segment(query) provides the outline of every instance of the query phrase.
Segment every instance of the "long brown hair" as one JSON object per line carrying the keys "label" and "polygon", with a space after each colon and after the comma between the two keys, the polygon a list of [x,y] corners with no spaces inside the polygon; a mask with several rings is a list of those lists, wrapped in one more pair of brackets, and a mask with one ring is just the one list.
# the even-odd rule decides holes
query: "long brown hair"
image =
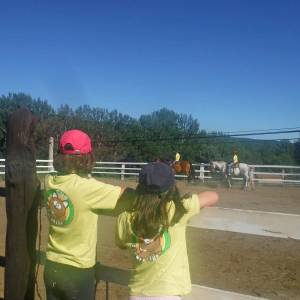
{"label": "long brown hair", "polygon": [[71,155],[67,154],[62,154],[58,153],[54,160],[54,167],[56,171],[57,171],[59,175],[65,175],[73,173],[75,173],[82,176],[85,176],[91,172],[94,165],[94,158],[92,153],[86,154]]}
{"label": "long brown hair", "polygon": [[[186,196],[181,197],[178,189],[175,183],[167,192],[161,193],[151,193],[145,189],[140,183],[136,188],[137,195],[133,207],[134,212],[132,216],[132,227],[134,234],[141,238],[152,238],[159,232],[161,228],[168,229],[170,225],[177,223],[180,219],[186,212],[185,208],[182,201]],[[170,218],[168,209],[170,201],[173,201],[175,205],[175,211],[174,215],[170,221]]]}

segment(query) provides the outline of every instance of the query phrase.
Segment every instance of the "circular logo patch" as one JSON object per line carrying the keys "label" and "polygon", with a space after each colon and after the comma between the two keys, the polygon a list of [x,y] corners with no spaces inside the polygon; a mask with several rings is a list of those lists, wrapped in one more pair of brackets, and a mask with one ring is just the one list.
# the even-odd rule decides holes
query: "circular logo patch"
{"label": "circular logo patch", "polygon": [[150,239],[139,239],[133,234],[131,238],[132,238],[132,242],[131,247],[133,250],[134,255],[136,259],[137,260],[141,262],[146,261],[155,261],[162,255],[170,248],[171,241],[171,237],[169,231],[165,230],[161,233],[156,235],[154,238]]}
{"label": "circular logo patch", "polygon": [[48,217],[51,224],[61,226],[70,224],[72,222],[74,215],[74,209],[73,205],[71,201],[65,193],[60,190],[52,189],[51,189],[47,191],[47,207]]}

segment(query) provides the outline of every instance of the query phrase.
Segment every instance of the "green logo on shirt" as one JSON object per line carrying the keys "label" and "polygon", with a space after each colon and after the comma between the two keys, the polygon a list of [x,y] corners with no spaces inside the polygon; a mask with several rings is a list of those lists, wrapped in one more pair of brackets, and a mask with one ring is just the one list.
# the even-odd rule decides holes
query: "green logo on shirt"
{"label": "green logo on shirt", "polygon": [[74,209],[73,205],[71,201],[65,193],[60,190],[56,189],[51,189],[47,191],[47,207],[48,217],[51,224],[59,226],[67,225],[71,223],[73,219],[74,215]]}

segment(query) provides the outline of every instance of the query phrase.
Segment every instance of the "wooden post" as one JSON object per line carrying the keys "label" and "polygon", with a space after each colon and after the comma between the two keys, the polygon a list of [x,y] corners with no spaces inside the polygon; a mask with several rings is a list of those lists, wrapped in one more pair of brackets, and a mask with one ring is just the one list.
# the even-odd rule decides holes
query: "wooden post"
{"label": "wooden post", "polygon": [[6,258],[5,275],[4,298],[8,300],[29,300],[34,299],[35,275],[36,253],[37,219],[37,214],[40,194],[39,183],[36,174],[36,167],[35,150],[33,136],[35,128],[36,122],[29,110],[25,108],[20,108],[10,115],[7,124],[7,147],[5,173],[6,197],[7,230],[6,235]]}
{"label": "wooden post", "polygon": [[55,171],[54,170],[53,163],[53,159],[54,155],[53,157],[54,142],[54,138],[52,137],[50,137],[49,140],[49,147],[48,160],[52,162],[49,162],[48,164],[50,173],[51,172]]}

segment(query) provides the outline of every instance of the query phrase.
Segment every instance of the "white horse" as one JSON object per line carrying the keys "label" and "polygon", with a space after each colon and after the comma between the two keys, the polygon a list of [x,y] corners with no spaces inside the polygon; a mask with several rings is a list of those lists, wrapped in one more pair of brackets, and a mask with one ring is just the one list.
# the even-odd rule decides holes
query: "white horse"
{"label": "white horse", "polygon": [[244,183],[243,188],[245,192],[249,187],[249,186],[253,189],[254,187],[253,174],[252,170],[248,164],[242,163],[238,163],[238,167],[233,167],[232,165],[230,175],[228,175],[228,166],[227,162],[223,161],[213,161],[210,163],[211,171],[213,172],[217,172],[215,171],[221,172],[227,181],[227,183],[230,190],[231,186],[231,182],[232,176],[241,176],[243,179]]}

